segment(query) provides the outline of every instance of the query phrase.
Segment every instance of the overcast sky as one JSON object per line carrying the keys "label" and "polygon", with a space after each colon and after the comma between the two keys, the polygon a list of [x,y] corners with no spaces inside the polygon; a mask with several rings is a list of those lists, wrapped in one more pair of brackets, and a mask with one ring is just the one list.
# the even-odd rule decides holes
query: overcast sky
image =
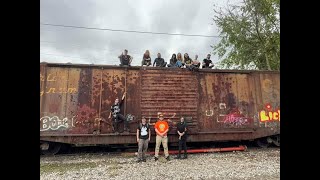
{"label": "overcast sky", "polygon": [[[40,18],[40,22],[45,23],[102,28],[142,31],[210,35],[219,35],[218,30],[212,19],[214,15],[213,9],[213,5],[226,6],[228,0],[41,0]],[[216,44],[220,38],[210,37],[198,37],[174,36],[104,31],[45,26],[40,25],[40,61],[63,63],[72,62],[70,63],[101,64],[118,65],[120,60],[116,57],[125,49],[128,49],[128,54],[133,56],[133,65],[140,65],[144,51],[148,49],[151,53],[152,63],[156,55],[159,51],[166,62],[170,60],[171,54],[179,52],[183,54],[187,52],[192,59],[197,53],[200,60],[204,59],[207,53],[212,53],[211,45]],[[212,56],[213,63],[218,61],[216,56]],[[228,1],[231,2],[239,2],[239,0]]]}

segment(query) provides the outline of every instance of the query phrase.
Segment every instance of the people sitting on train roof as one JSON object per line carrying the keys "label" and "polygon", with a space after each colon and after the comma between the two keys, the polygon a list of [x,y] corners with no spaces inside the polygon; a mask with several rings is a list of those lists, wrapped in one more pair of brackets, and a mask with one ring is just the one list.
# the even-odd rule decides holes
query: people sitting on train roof
{"label": "people sitting on train roof", "polygon": [[181,68],[183,68],[183,60],[181,54],[182,53],[178,53],[177,56],[176,67]]}
{"label": "people sitting on train roof", "polygon": [[183,61],[185,68],[189,68],[192,62],[192,60],[189,56],[188,53],[185,53],[184,56]]}
{"label": "people sitting on train roof", "polygon": [[193,60],[192,60],[191,64],[188,68],[189,70],[194,71],[198,71],[200,66],[200,62],[196,59],[198,59],[198,55],[195,55],[195,59]]}
{"label": "people sitting on train roof", "polygon": [[157,57],[154,61],[153,66],[153,68],[156,63],[156,67],[165,67],[167,63],[165,62],[163,58],[161,58],[161,54],[159,53],[158,52]]}
{"label": "people sitting on train roof", "polygon": [[196,67],[199,68],[200,68],[200,64],[201,64],[199,60],[198,59],[198,55],[195,55],[195,57],[191,64]]}
{"label": "people sitting on train roof", "polygon": [[214,65],[210,59],[211,56],[212,55],[208,54],[206,59],[203,60],[202,64],[202,68],[210,68],[214,67]]}
{"label": "people sitting on train roof", "polygon": [[192,62],[192,59],[190,58],[188,53],[184,53],[183,58],[183,63],[184,67],[183,65],[184,68],[188,68],[188,70]]}
{"label": "people sitting on train roof", "polygon": [[142,62],[142,66],[151,66],[151,59],[149,50],[146,50],[146,51],[143,56]]}
{"label": "people sitting on train roof", "polygon": [[176,54],[172,54],[172,56],[170,60],[170,63],[166,65],[168,66],[166,67],[176,67],[177,57],[176,59]]}
{"label": "people sitting on train roof", "polygon": [[128,56],[128,51],[126,48],[124,51],[124,53],[123,53],[119,56],[118,57],[120,60],[120,64],[121,62],[120,66],[125,66],[123,65],[127,66],[131,66],[132,59],[133,59],[129,54]]}

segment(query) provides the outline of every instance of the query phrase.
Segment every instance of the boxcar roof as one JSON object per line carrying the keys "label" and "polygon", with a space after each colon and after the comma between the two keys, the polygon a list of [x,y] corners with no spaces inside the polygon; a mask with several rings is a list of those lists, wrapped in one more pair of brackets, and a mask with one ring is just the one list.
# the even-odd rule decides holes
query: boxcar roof
{"label": "boxcar roof", "polygon": [[[89,67],[93,68],[110,69],[120,69],[124,68],[131,69],[151,69],[149,70],[155,69],[172,70],[173,68],[154,67],[150,67],[132,66],[128,67],[113,65],[93,64],[82,64],[62,63],[54,63],[40,62],[40,65],[45,65],[49,67],[65,67],[82,68]],[[199,72],[206,72],[225,73],[279,73],[279,71],[258,70],[245,70],[227,69],[199,69]]]}

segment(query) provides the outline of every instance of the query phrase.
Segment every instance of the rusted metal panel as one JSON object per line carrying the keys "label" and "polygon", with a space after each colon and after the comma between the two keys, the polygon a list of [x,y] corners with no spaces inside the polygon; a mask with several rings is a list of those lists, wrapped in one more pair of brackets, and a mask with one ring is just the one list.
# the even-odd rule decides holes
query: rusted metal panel
{"label": "rusted metal panel", "polygon": [[106,122],[101,122],[100,128],[101,133],[103,134],[112,132],[112,123],[111,119],[108,119],[110,111],[110,108],[114,101],[116,97],[121,98],[118,94],[117,97],[113,92],[113,78],[114,70],[112,69],[104,69],[100,72],[102,72],[102,78],[101,76],[102,82],[102,87],[101,85],[102,90],[101,91],[101,115],[100,115],[102,119],[106,120]]}
{"label": "rusted metal panel", "polygon": [[[151,122],[153,123],[157,121],[157,117],[160,112],[164,114],[165,119],[171,118],[171,120],[175,123],[179,122],[181,116],[185,117],[189,125],[190,133],[195,133],[197,126],[198,93],[196,75],[188,71],[179,71],[173,70],[169,71],[157,70],[142,70],[141,75],[141,110],[142,116],[151,117]],[[175,133],[174,128],[171,128],[171,133]]]}
{"label": "rusted metal panel", "polygon": [[126,93],[127,91],[126,100],[126,105],[125,103],[126,109],[126,114],[130,114],[134,115],[135,119],[135,120],[129,123],[129,126],[130,132],[136,132],[137,126],[138,126],[138,122],[141,121],[141,77],[140,70],[128,70],[127,75],[126,73],[127,78],[126,85]]}
{"label": "rusted metal panel", "polygon": [[199,72],[198,75],[198,91],[199,95],[198,108],[198,125],[199,131],[204,131],[208,130],[209,126],[207,125],[210,123],[209,119],[209,115],[210,117],[212,113],[213,115],[213,109],[212,112],[209,108],[208,101],[207,95],[208,97],[207,88],[207,83],[205,77],[206,77],[206,73]]}
{"label": "rusted metal panel", "polygon": [[[210,131],[218,129],[220,130],[240,128],[249,128],[253,126],[253,118],[249,114],[249,106],[248,75],[244,74],[211,73],[209,74],[201,75],[200,82],[200,93],[202,97],[200,101],[200,109],[202,118],[199,119],[199,123],[203,124],[201,131]],[[252,106],[250,110],[252,110]]]}
{"label": "rusted metal panel", "polygon": [[257,106],[258,100],[257,100],[260,95],[257,91],[257,89],[258,85],[256,83],[255,78],[256,80],[256,75],[254,74],[250,74],[248,77],[248,84],[249,98],[249,102],[248,115],[249,117],[253,117],[253,124],[252,122],[253,128],[258,127],[259,123],[258,116],[258,108]]}
{"label": "rusted metal panel", "polygon": [[72,69],[71,74],[72,76],[69,77],[69,81],[70,85],[76,85],[70,87],[74,88],[77,87],[77,94],[73,95],[71,100],[71,95],[68,103],[72,104],[76,103],[76,105],[69,107],[68,116],[69,117],[73,118],[73,126],[69,129],[68,133],[72,134],[87,133],[93,134],[94,129],[93,125],[95,117],[97,117],[97,109],[92,106],[92,101],[93,93],[92,88],[94,85],[92,79],[93,73],[93,69],[89,68],[82,68],[78,69]]}
{"label": "rusted metal panel", "polygon": [[270,74],[260,74],[261,93],[262,97],[262,104],[260,105],[261,109],[259,111],[259,116],[260,124],[264,124],[264,127],[275,128],[279,128],[280,124],[280,83],[279,78],[274,75]]}
{"label": "rusted metal panel", "polygon": [[[171,118],[175,124],[181,116],[187,117],[190,133],[193,141],[227,140],[250,139],[280,133],[280,86],[279,73],[273,72],[251,71],[206,71],[192,72],[185,69],[123,67],[82,65],[40,64],[40,128],[42,140],[51,139],[56,137],[63,138],[65,142],[94,144],[127,143],[134,143],[135,130],[142,116],[151,117],[151,123],[156,123],[158,112],[164,113],[165,118]],[[121,114],[133,114],[137,119],[129,124],[131,133],[118,139],[112,133],[112,120],[108,118],[111,106],[116,98],[121,98],[124,92],[127,92]],[[175,125],[171,123],[170,141],[177,141]],[[250,132],[249,134],[243,135],[243,132]],[[81,139],[84,134],[87,139]],[[124,127],[121,123],[120,130]],[[152,135],[154,131],[152,126]]]}
{"label": "rusted metal panel", "polygon": [[42,72],[45,74],[40,74],[40,80],[43,84],[40,92],[41,102],[42,100],[40,115],[40,131],[44,134],[60,134],[64,132],[70,123],[70,120],[65,118],[66,110],[66,99],[68,92],[67,82],[68,78],[68,68],[54,68],[47,68]]}

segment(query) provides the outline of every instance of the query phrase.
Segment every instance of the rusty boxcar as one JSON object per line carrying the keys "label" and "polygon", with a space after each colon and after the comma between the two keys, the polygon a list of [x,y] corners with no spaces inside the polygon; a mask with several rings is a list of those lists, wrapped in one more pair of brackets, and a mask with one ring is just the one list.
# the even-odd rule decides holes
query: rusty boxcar
{"label": "rusty boxcar", "polygon": [[[276,71],[222,70],[204,69],[194,72],[186,69],[172,68],[140,67],[125,67],[100,65],[62,64],[40,63],[40,148],[47,153],[57,153],[61,144],[82,145],[88,146],[93,145],[105,145],[128,144],[136,143],[136,129],[141,116],[151,117],[151,123],[156,121],[158,112],[163,112],[165,118],[173,117],[172,122],[178,122],[181,116],[186,117],[189,129],[189,135],[188,142],[234,141],[249,140],[256,140],[260,146],[266,146],[271,143],[280,146],[280,73]],[[129,124],[130,134],[113,134],[111,119],[108,119],[110,108],[116,97],[121,97],[124,92],[127,92],[123,108],[124,114],[132,114],[136,118]],[[169,133],[169,142],[178,142],[178,137],[175,132],[175,127],[172,127]],[[154,131],[152,127],[152,136],[154,137]],[[151,143],[156,142],[153,137]]]}

